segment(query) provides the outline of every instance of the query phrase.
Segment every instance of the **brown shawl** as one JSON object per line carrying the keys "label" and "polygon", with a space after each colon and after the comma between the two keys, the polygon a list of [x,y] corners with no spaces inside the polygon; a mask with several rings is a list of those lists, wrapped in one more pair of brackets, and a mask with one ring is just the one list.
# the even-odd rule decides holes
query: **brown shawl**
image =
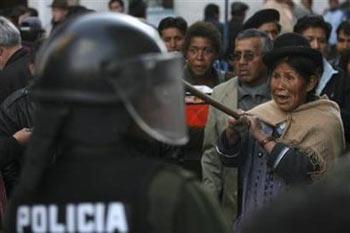
{"label": "brown shawl", "polygon": [[281,136],[277,141],[285,144],[291,147],[296,148],[310,157],[316,171],[312,174],[314,178],[320,176],[329,168],[332,163],[341,153],[344,149],[345,145],[344,132],[343,126],[338,105],[334,102],[329,100],[325,95],[317,100],[304,104],[300,106],[292,112],[284,112],[278,108],[277,104],[272,100],[256,107],[248,112],[257,116],[263,121],[275,126],[280,123],[285,122],[286,124],[285,130]]}

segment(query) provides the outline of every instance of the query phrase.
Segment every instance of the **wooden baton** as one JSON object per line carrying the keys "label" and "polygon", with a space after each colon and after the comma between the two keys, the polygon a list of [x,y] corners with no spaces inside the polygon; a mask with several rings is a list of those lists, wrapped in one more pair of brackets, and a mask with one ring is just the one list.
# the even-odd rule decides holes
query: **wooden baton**
{"label": "wooden baton", "polygon": [[184,80],[182,80],[187,90],[190,92],[195,96],[201,99],[205,102],[216,108],[221,111],[232,117],[236,119],[239,119],[241,115],[235,111],[220,103],[212,98],[206,94],[200,91],[193,86],[191,84]]}

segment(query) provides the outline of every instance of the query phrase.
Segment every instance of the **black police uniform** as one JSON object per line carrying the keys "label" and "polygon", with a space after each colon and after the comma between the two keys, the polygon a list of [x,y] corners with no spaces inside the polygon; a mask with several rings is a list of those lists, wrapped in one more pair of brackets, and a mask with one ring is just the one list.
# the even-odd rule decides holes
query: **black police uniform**
{"label": "black police uniform", "polygon": [[178,78],[182,65],[180,56],[165,53],[165,48],[154,29],[129,16],[114,14],[92,14],[78,18],[55,32],[38,54],[38,79],[32,90],[33,95],[39,103],[36,109],[33,134],[26,155],[21,177],[13,196],[8,210],[7,227],[8,232],[107,232],[131,233],[212,232],[226,232],[221,215],[192,177],[173,167],[150,159],[161,155],[154,153],[153,140],[174,145],[183,145],[186,141],[186,129],[183,117],[183,88]]}
{"label": "black police uniform", "polygon": [[[130,157],[130,147],[125,149],[112,148],[103,150],[86,147],[77,147],[63,155],[45,175],[36,191],[15,196],[13,202],[9,232],[119,232],[163,232],[226,232],[218,213],[214,206],[196,183],[193,176],[174,167],[170,167],[159,162],[141,158],[136,155]],[[111,213],[113,205],[118,206],[116,213]]]}

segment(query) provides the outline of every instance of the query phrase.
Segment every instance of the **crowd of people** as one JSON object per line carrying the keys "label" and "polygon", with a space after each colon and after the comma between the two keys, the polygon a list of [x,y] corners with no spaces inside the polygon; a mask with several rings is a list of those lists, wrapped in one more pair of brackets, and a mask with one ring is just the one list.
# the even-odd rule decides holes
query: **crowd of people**
{"label": "crowd of people", "polygon": [[[283,227],[293,229],[294,215],[303,215],[301,211],[304,207],[310,214],[307,221],[303,218],[295,218],[295,222],[306,224],[307,232],[327,232],[331,227],[322,227],[325,220],[316,213],[312,198],[318,195],[317,190],[331,189],[338,161],[344,161],[350,145],[350,12],[346,3],[341,5],[338,0],[329,0],[329,7],[322,16],[314,13],[311,0],[297,4],[290,0],[266,0],[261,10],[246,18],[249,6],[243,2],[232,2],[231,7],[231,20],[226,24],[219,21],[219,6],[212,2],[205,7],[203,19],[190,25],[183,17],[164,17],[157,26],[148,24],[146,14],[147,4],[141,0],[129,1],[127,10],[123,0],[109,0],[107,12],[99,13],[71,1],[54,0],[50,6],[52,10],[51,28],[49,32],[44,30],[35,9],[23,6],[0,12],[0,214],[3,230],[10,232],[272,232],[283,232]],[[235,111],[239,117],[234,117],[211,105],[184,87],[181,78],[226,107]],[[317,200],[327,208],[333,208],[324,197]],[[342,183],[336,186],[343,196],[346,184]],[[334,222],[336,228],[346,232],[349,228]],[[290,210],[284,202],[295,203],[295,210]],[[283,221],[277,225],[276,219],[282,216]],[[265,227],[264,218],[269,218]]]}

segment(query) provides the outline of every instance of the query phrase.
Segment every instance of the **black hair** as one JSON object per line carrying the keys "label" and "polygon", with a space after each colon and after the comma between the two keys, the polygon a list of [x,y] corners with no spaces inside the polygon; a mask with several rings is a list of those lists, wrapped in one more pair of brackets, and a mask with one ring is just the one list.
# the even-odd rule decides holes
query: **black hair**
{"label": "black hair", "polygon": [[[35,41],[39,40],[44,36],[45,30],[41,28],[41,25],[31,25],[31,23],[26,21],[25,21],[21,23],[20,27],[19,27],[22,39],[23,42],[28,43],[35,43]],[[34,18],[33,16],[32,18]]]}
{"label": "black hair", "polygon": [[208,39],[211,43],[214,49],[218,55],[220,54],[221,50],[221,35],[218,29],[211,23],[202,21],[198,21],[190,26],[187,31],[184,42],[183,49],[183,53],[186,54],[190,44],[193,37],[202,37]]}
{"label": "black hair", "polygon": [[250,7],[246,4],[241,2],[232,2],[231,5],[231,16],[235,16],[240,17],[244,16],[244,15],[249,8]]}
{"label": "black hair", "polygon": [[294,27],[294,32],[301,34],[307,29],[310,28],[322,28],[324,31],[326,36],[327,42],[329,38],[332,28],[331,24],[330,24],[324,20],[322,16],[318,15],[308,15],[303,17],[298,20]]}
{"label": "black hair", "polygon": [[146,16],[147,4],[142,0],[132,0],[129,5],[129,14],[132,16],[140,18],[146,18]]}
{"label": "black hair", "polygon": [[343,21],[337,28],[336,33],[338,37],[340,33],[342,31],[345,35],[349,36],[350,34],[350,21]]}
{"label": "black hair", "polygon": [[[317,78],[318,81],[320,76],[323,72],[323,66],[318,66],[316,62],[310,58],[300,55],[291,55],[277,60],[271,67],[269,71],[270,75],[274,69],[280,64],[285,63],[295,70],[306,82],[307,83],[310,81],[312,76]],[[316,84],[314,88],[314,89],[309,92],[307,97],[307,101],[315,100],[314,99],[317,86]]]}
{"label": "black hair", "polygon": [[124,4],[123,0],[110,0],[108,4],[109,8],[111,8],[111,6],[114,2],[118,2],[122,8],[124,8]]}
{"label": "black hair", "polygon": [[25,13],[25,6],[21,5],[16,5],[14,6],[9,8],[1,9],[2,12],[0,12],[2,16],[3,16],[9,19],[14,25],[18,27],[19,26],[18,23],[19,16]]}
{"label": "black hair", "polygon": [[162,32],[162,31],[168,28],[175,28],[181,31],[181,32],[184,36],[186,34],[187,26],[187,22],[181,17],[166,17],[161,20],[158,26],[158,31],[161,36]]}
{"label": "black hair", "polygon": [[219,6],[217,4],[209,3],[211,4],[207,4],[204,10],[204,19],[207,20],[214,19],[218,17],[219,15]]}

